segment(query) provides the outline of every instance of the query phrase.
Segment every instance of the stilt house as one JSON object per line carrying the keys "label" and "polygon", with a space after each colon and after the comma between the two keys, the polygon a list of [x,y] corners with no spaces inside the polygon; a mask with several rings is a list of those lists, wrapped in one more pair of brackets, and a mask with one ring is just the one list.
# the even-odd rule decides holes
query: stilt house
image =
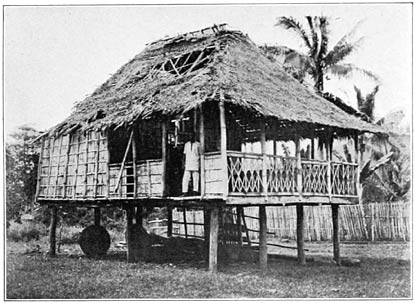
{"label": "stilt house", "polygon": [[[123,66],[90,96],[75,105],[72,115],[43,135],[37,189],[37,202],[51,206],[56,211],[56,205],[72,205],[76,207],[95,207],[99,224],[99,207],[125,207],[128,215],[128,224],[132,224],[134,207],[143,206],[204,206],[208,215],[207,236],[209,247],[209,268],[216,270],[218,237],[218,218],[223,207],[236,207],[239,213],[244,206],[258,206],[260,217],[260,265],[265,268],[267,260],[265,206],[297,205],[298,225],[298,254],[300,262],[304,262],[303,227],[303,205],[331,205],[333,213],[335,258],[339,261],[338,205],[359,203],[359,160],[358,136],[365,132],[377,133],[382,131],[379,127],[363,120],[358,114],[325,99],[300,83],[266,58],[258,47],[244,33],[228,30],[221,25],[149,43],[143,51]],[[190,132],[195,132],[201,145],[200,178],[200,195],[181,197],[183,146]],[[349,163],[334,160],[332,156],[333,140],[347,138],[356,142],[354,160]],[[277,152],[278,142],[294,141],[295,151],[291,156]],[[246,145],[255,142],[262,148],[259,152],[247,152]],[[301,153],[301,142],[310,142],[307,156]]]}

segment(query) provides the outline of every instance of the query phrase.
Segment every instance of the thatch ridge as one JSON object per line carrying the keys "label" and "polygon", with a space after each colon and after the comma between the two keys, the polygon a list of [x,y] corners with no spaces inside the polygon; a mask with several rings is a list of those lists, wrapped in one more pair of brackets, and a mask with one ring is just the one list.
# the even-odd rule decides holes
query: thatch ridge
{"label": "thatch ridge", "polygon": [[[260,115],[295,122],[310,123],[360,131],[382,132],[381,128],[346,112],[334,104],[326,100],[304,86],[264,56],[260,50],[247,36],[240,32],[227,30],[221,27],[207,31],[181,35],[171,38],[158,40],[148,45],[144,50],[123,66],[102,85],[84,100],[76,104],[73,113],[64,121],[52,129],[49,133],[66,133],[74,130],[103,129],[134,123],[137,119],[145,119],[159,115],[176,115],[196,108],[199,104],[217,99],[220,95],[224,96],[225,101],[241,106]],[[173,58],[175,60],[185,53],[205,50],[209,47],[209,60],[203,68],[178,77],[161,69],[156,76],[152,76],[156,67]]]}

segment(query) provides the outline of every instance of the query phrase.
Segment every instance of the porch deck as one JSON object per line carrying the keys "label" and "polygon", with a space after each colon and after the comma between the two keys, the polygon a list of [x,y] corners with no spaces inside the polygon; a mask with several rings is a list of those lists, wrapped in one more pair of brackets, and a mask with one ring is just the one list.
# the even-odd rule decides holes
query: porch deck
{"label": "porch deck", "polygon": [[88,184],[86,189],[80,183],[72,183],[62,184],[51,182],[41,188],[38,201],[59,200],[72,201],[79,200],[90,201],[151,200],[155,202],[159,200],[190,201],[221,200],[231,205],[278,204],[291,204],[295,203],[314,204],[325,204],[329,203],[352,204],[358,202],[358,165],[354,163],[314,160],[254,153],[246,153],[234,151],[226,151],[226,160],[220,152],[207,153],[201,156],[201,178],[200,195],[189,197],[181,197],[167,194],[163,197],[163,184],[162,180],[163,166],[161,158],[137,162],[134,168],[133,162],[125,163],[121,173],[122,164],[111,164],[106,167],[101,167],[97,174],[101,178],[96,178],[94,184]]}

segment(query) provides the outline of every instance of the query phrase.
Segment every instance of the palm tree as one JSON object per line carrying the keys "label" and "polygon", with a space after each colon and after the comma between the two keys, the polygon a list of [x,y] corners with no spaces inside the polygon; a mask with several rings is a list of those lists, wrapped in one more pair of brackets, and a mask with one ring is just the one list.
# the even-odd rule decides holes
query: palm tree
{"label": "palm tree", "polygon": [[278,17],[276,25],[294,32],[299,36],[304,43],[307,50],[307,55],[297,51],[295,57],[291,51],[290,56],[287,56],[284,64],[291,63],[302,62],[302,66],[312,77],[314,81],[314,86],[318,91],[323,92],[324,88],[324,76],[330,73],[339,76],[349,76],[356,71],[360,72],[378,81],[378,77],[374,74],[368,71],[351,64],[347,64],[343,62],[346,57],[356,50],[363,40],[362,37],[353,42],[350,41],[356,30],[360,22],[348,33],[341,38],[330,51],[329,48],[329,40],[330,36],[329,25],[329,21],[328,17],[322,16],[306,16],[308,26],[308,30],[299,22],[292,17]]}

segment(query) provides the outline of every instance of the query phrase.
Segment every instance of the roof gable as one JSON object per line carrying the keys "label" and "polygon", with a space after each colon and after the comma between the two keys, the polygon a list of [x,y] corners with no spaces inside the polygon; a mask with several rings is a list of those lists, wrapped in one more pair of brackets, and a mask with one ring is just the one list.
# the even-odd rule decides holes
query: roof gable
{"label": "roof gable", "polygon": [[238,31],[229,31],[219,26],[158,41],[148,45],[145,50],[123,66],[109,79],[90,96],[81,102],[77,103],[71,116],[54,128],[52,132],[67,132],[76,128],[85,129],[104,129],[108,127],[132,123],[138,119],[144,119],[158,114],[173,115],[191,110],[202,103],[216,98],[221,94],[227,101],[262,115],[295,122],[311,123],[361,131],[382,132],[379,127],[361,120],[314,93],[265,57],[257,46],[245,35]]}

